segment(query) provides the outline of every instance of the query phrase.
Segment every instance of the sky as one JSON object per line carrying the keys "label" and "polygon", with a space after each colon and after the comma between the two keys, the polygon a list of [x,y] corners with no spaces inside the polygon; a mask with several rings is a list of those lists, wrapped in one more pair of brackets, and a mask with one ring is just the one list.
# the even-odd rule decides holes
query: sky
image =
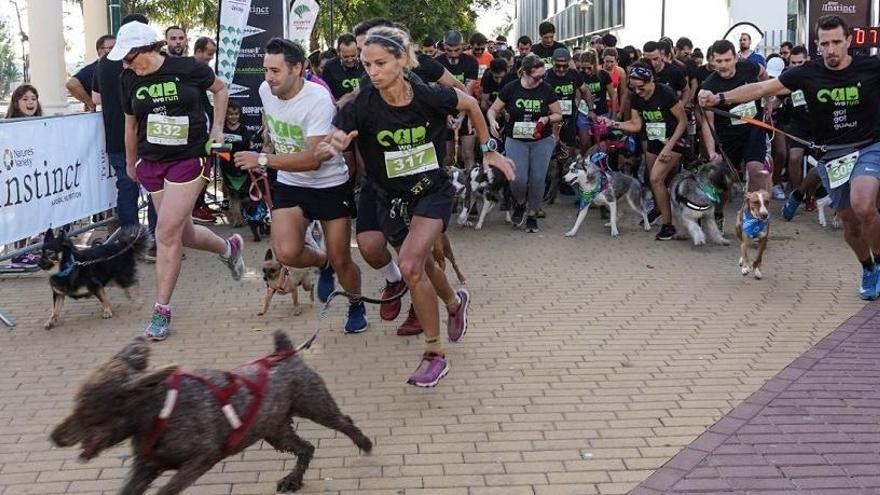
{"label": "sky", "polygon": [[504,0],[501,8],[489,10],[478,10],[478,17],[476,22],[478,31],[487,36],[490,36],[493,30],[498,26],[504,23],[506,13],[512,13],[512,0]]}

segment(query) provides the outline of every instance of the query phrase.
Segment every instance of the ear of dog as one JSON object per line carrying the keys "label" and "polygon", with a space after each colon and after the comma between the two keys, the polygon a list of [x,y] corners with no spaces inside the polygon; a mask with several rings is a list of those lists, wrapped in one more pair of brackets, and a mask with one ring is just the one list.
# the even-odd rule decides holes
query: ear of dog
{"label": "ear of dog", "polygon": [[128,391],[137,391],[152,387],[164,382],[167,378],[178,370],[179,366],[175,364],[170,364],[150,373],[140,374],[129,380],[125,384],[123,388]]}
{"label": "ear of dog", "polygon": [[274,254],[271,248],[269,250],[268,248],[265,254],[264,261],[269,261],[274,259]]}
{"label": "ear of dog", "polygon": [[139,336],[131,343],[125,346],[115,357],[120,359],[135,371],[143,371],[147,368],[150,352],[150,347],[145,337]]}

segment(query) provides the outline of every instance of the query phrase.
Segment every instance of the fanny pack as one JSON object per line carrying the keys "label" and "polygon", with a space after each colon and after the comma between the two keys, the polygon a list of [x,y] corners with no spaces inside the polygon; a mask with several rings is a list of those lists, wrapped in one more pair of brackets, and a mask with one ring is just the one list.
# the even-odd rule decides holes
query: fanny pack
{"label": "fanny pack", "polygon": [[390,218],[395,219],[399,217],[404,221],[407,226],[411,223],[411,217],[409,210],[410,205],[420,198],[438,189],[440,184],[436,181],[427,175],[423,175],[417,182],[406,191],[402,192],[398,191],[390,192],[375,183],[369,183],[365,185],[372,188],[381,204],[386,207]]}

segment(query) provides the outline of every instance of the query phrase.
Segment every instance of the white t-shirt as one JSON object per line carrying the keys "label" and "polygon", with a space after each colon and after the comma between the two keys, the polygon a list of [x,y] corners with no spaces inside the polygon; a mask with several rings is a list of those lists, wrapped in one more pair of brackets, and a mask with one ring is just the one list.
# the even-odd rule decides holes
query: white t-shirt
{"label": "white t-shirt", "polygon": [[[326,135],[330,133],[335,112],[335,107],[327,90],[318,84],[304,80],[304,86],[296,96],[289,100],[282,100],[272,94],[267,82],[263,81],[259,89],[259,94],[262,100],[267,127],[276,154],[285,154],[298,152],[304,150],[309,137]],[[281,183],[292,186],[322,189],[337,186],[347,182],[349,174],[344,158],[340,155],[322,163],[318,170],[303,172],[278,171],[277,180]]]}

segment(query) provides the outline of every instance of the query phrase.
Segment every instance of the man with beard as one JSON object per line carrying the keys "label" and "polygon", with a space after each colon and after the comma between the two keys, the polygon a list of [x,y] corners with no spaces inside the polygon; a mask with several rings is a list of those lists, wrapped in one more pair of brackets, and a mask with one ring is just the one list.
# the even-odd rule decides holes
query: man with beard
{"label": "man with beard", "polygon": [[182,27],[176,26],[171,26],[166,29],[165,38],[167,45],[167,50],[170,55],[179,57],[186,56],[188,50],[187,41],[187,33]]}

